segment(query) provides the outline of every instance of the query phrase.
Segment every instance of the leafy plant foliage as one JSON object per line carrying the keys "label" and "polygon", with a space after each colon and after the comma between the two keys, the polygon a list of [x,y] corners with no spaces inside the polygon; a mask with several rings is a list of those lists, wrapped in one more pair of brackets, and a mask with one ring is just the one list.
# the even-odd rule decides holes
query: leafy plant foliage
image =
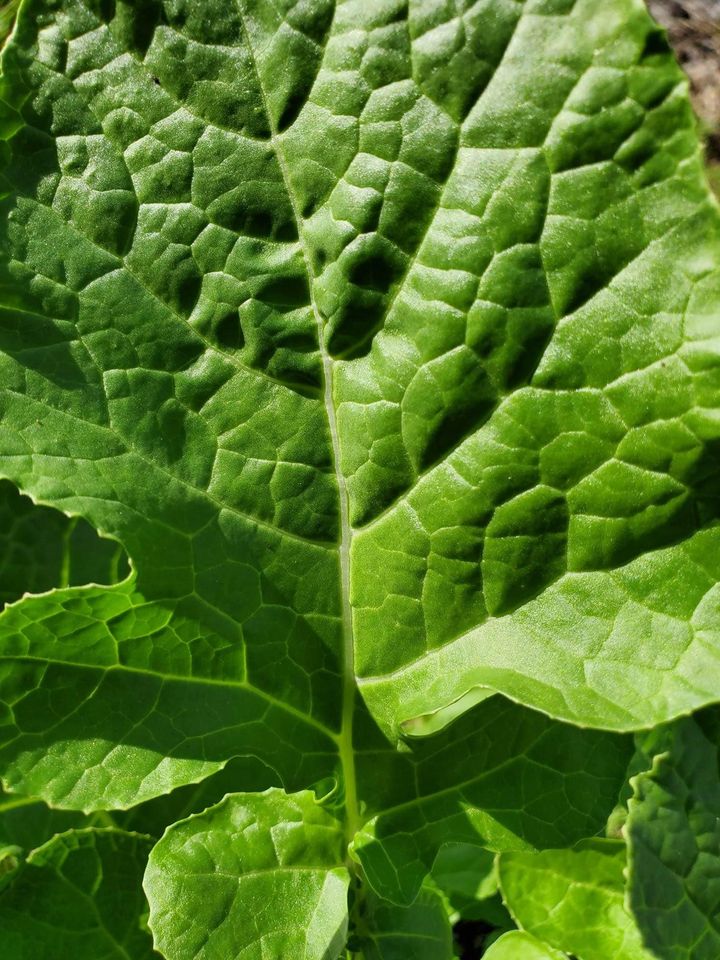
{"label": "leafy plant foliage", "polygon": [[473,950],[495,960],[718,960],[720,796],[716,702],[720,701],[720,416],[720,217],[707,188],[686,89],[663,35],[637,0],[23,0],[2,57],[0,108],[0,600],[0,929],[7,958],[206,960],[448,960],[462,948],[451,927],[477,930]]}

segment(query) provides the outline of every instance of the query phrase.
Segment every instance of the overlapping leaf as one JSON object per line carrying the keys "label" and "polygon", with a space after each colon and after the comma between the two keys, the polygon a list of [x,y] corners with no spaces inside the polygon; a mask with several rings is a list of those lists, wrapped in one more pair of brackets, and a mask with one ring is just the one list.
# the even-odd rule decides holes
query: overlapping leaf
{"label": "overlapping leaf", "polygon": [[506,904],[521,928],[555,948],[569,953],[581,960],[653,960],[653,954],[644,948],[640,932],[633,917],[624,906],[624,870],[627,856],[624,845],[618,841],[605,840],[585,843],[574,850],[551,850],[538,853],[512,853],[501,855],[499,862],[500,882]]}
{"label": "overlapping leaf", "polygon": [[85,819],[81,814],[69,811],[53,810],[36,798],[0,793],[0,846],[15,847],[27,853],[47,842],[57,833],[61,833],[77,827],[86,826]]}
{"label": "overlapping leaf", "polygon": [[451,929],[444,903],[438,894],[429,889],[422,889],[411,906],[399,906],[380,899],[371,892],[364,897],[362,908],[355,917],[355,933],[350,946],[367,960],[406,960],[410,955],[416,960],[451,960],[454,956]]}
{"label": "overlapping leaf", "polygon": [[68,960],[149,960],[155,956],[151,938],[144,925],[146,906],[142,894],[141,881],[151,843],[148,838],[119,831],[86,829],[59,834],[34,851],[6,889],[0,892],[0,926],[2,930],[3,956],[10,960],[35,960],[40,956]]}
{"label": "overlapping leaf", "polygon": [[[380,811],[359,830],[351,847],[369,882],[381,897],[403,904],[411,904],[441,850],[451,843],[464,844],[467,856],[476,848],[475,874],[482,877],[486,862],[484,851],[528,850],[571,845],[581,839],[602,832],[620,791],[631,750],[630,739],[576,728],[549,720],[497,697],[481,704],[444,734],[413,744],[413,753],[396,759],[375,751],[358,753],[358,770],[369,791],[366,815],[373,812],[370,802]],[[404,795],[397,790],[404,783]]]}
{"label": "overlapping leaf", "polygon": [[321,808],[310,792],[289,795],[274,789],[262,794],[230,794],[218,805],[173,826],[153,849],[144,882],[150,905],[150,924],[158,949],[174,960],[220,960],[241,956],[258,960],[271,956],[322,960],[339,956],[347,938],[348,915],[347,894],[349,875],[343,865],[343,829],[341,823]]}
{"label": "overlapping leaf", "polygon": [[717,745],[707,738],[696,721],[687,719],[639,738],[650,768],[633,779],[634,795],[630,800],[628,821],[625,829],[629,850],[629,901],[648,947],[662,960],[709,960],[720,951],[720,782]]}

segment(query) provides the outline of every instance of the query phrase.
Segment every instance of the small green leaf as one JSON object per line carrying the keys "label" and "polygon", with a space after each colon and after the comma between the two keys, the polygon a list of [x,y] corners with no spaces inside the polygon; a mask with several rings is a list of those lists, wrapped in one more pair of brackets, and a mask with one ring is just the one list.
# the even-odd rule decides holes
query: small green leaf
{"label": "small green leaf", "polygon": [[610,840],[586,841],[573,850],[549,850],[538,853],[510,853],[499,856],[499,877],[504,900],[514,918],[523,929],[555,948],[573,955],[579,960],[652,960],[652,955],[644,949],[639,930],[624,905],[624,874],[626,854],[624,843]]}
{"label": "small green leaf", "polygon": [[157,948],[170,960],[223,960],[241,956],[250,960],[281,960],[303,956],[304,960],[336,960],[345,946],[348,924],[348,873],[344,865],[344,838],[341,824],[318,804],[310,791],[289,795],[276,788],[261,794],[229,794],[221,803],[170,827],[151,854],[143,884],[151,907],[149,923]]}
{"label": "small green leaf", "polygon": [[647,945],[660,960],[709,960],[720,955],[720,783],[717,745],[709,740],[695,720],[688,718],[638,737],[639,745],[651,762],[650,768],[633,779],[634,796],[629,800],[629,812],[625,830],[629,851],[629,903]]}
{"label": "small green leaf", "polygon": [[432,866],[431,875],[434,882],[451,900],[455,895],[468,900],[482,900],[494,895],[498,888],[494,853],[471,844],[450,842],[442,845],[439,849]]}
{"label": "small green leaf", "polygon": [[15,873],[19,868],[22,851],[19,846],[0,844],[0,891],[6,887],[14,878]]}
{"label": "small green leaf", "polygon": [[505,934],[491,945],[484,955],[484,960],[567,960],[567,955],[542,942],[526,932],[514,931]]}
{"label": "small green leaf", "polygon": [[141,881],[151,843],[148,838],[111,829],[82,829],[60,834],[33,852],[12,878],[12,882],[0,895],[0,928],[2,932],[2,953],[4,960],[36,960],[40,957],[56,960],[148,960],[155,955],[144,921],[146,906],[142,893]]}

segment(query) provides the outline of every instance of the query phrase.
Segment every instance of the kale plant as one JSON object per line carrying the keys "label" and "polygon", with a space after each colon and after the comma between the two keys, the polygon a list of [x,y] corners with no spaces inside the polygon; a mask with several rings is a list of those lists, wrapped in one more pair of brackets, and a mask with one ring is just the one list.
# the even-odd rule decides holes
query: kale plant
{"label": "kale plant", "polygon": [[0,599],[0,937],[3,960],[447,960],[456,954],[499,960],[714,960],[720,956],[720,420],[720,213],[707,188],[685,81],[640,0],[23,0],[2,57],[0,104]]}

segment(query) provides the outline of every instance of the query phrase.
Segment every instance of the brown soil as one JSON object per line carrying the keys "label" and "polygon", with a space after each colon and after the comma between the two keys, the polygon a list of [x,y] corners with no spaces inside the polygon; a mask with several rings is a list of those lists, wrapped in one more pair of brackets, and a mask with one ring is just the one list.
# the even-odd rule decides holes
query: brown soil
{"label": "brown soil", "polygon": [[712,163],[720,163],[720,0],[647,0],[650,11],[659,23],[667,29],[670,41],[679,60],[689,77],[693,103],[707,139],[708,160]]}

